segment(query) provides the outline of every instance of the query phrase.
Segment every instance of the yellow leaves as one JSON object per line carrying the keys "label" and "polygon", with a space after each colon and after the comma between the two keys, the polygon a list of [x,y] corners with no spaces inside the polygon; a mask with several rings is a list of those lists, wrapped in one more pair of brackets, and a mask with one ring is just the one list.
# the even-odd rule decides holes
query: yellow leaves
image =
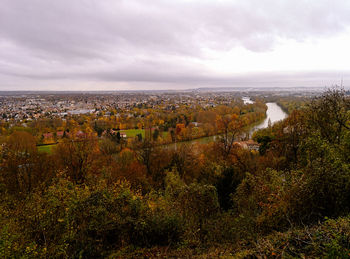
{"label": "yellow leaves", "polygon": [[231,117],[232,122],[233,121],[238,119],[238,115],[236,114],[232,114]]}
{"label": "yellow leaves", "polygon": [[233,109],[233,113],[238,115],[239,113],[240,115],[240,108],[237,106],[236,105]]}
{"label": "yellow leaves", "polygon": [[126,129],[126,124],[120,123],[119,124],[119,129],[121,130]]}
{"label": "yellow leaves", "polygon": [[89,125],[86,125],[85,129],[85,133],[89,134],[89,135],[95,132],[93,130]]}
{"label": "yellow leaves", "polygon": [[259,153],[259,151],[255,150],[251,150],[251,153],[254,155],[258,155]]}
{"label": "yellow leaves", "polygon": [[156,203],[154,201],[150,201],[150,199],[147,203],[148,207],[152,210],[154,210],[156,207]]}
{"label": "yellow leaves", "polygon": [[31,246],[27,246],[25,249],[25,253],[30,255],[34,255],[37,256],[38,254],[37,250],[36,252],[37,248],[37,245],[35,244]]}

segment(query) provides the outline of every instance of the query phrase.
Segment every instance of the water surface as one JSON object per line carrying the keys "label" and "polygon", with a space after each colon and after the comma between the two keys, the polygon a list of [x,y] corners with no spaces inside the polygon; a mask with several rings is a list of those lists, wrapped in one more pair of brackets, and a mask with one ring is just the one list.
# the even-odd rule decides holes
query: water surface
{"label": "water surface", "polygon": [[252,128],[251,133],[252,133],[260,129],[265,128],[269,126],[269,120],[272,126],[275,122],[281,121],[287,117],[287,115],[281,108],[277,103],[273,103],[269,102],[271,103],[266,103],[266,104],[268,108],[266,112],[266,118],[261,123],[257,125]]}

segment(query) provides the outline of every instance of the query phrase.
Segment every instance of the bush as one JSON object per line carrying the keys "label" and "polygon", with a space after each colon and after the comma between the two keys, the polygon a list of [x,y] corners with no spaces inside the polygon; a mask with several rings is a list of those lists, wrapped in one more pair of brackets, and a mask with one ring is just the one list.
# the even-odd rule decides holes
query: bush
{"label": "bush", "polygon": [[168,200],[181,214],[185,221],[186,233],[185,241],[192,245],[199,245],[203,240],[207,234],[205,230],[205,226],[211,218],[217,215],[219,211],[219,204],[216,189],[213,185],[205,185],[194,183],[187,185],[182,181],[176,172],[169,172],[166,178],[166,192],[165,196]]}
{"label": "bush", "polygon": [[22,236],[26,236],[26,241],[33,240],[38,250],[46,250],[48,257],[99,257],[108,255],[109,251],[117,250],[130,245],[148,247],[146,246],[177,244],[182,234],[182,223],[180,215],[166,206],[149,206],[148,201],[136,193],[131,191],[127,183],[120,183],[110,187],[101,182],[93,189],[85,185],[76,185],[64,179],[60,179],[57,183],[51,186],[44,195],[37,193],[28,199],[21,211],[20,218]]}
{"label": "bush", "polygon": [[349,216],[345,218],[339,218],[335,220],[328,219],[324,223],[316,225],[312,227],[306,227],[299,229],[292,229],[286,232],[277,232],[258,240],[252,248],[244,251],[240,251],[240,254],[245,254],[245,257],[272,258],[270,257],[281,258],[350,258],[350,221]]}

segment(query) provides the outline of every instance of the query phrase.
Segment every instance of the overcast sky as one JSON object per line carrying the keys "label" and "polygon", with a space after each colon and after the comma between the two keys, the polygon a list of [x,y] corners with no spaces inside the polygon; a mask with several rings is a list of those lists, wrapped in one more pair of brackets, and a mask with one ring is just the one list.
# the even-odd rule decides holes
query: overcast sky
{"label": "overcast sky", "polygon": [[275,87],[296,86],[330,86],[341,83],[341,77],[346,87],[350,86],[350,0],[344,0],[159,0],[1,0],[0,9],[0,90],[94,90],[181,89],[203,87],[224,87],[245,86],[250,87],[271,86]]}

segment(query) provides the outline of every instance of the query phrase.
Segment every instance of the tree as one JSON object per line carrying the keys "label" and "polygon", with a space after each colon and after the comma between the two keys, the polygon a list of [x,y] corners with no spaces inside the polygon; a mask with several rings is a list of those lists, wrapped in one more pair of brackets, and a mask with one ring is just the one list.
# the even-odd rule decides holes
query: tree
{"label": "tree", "polygon": [[233,167],[228,167],[223,170],[222,174],[218,180],[216,184],[216,187],[218,195],[218,200],[221,208],[225,210],[230,210],[233,206],[233,200],[232,196],[236,191],[237,188],[242,181],[243,177],[243,175],[236,172],[235,171]]}
{"label": "tree", "polygon": [[2,158],[0,175],[0,179],[2,178],[7,189],[11,194],[22,195],[30,193],[35,188],[52,177],[52,170],[50,167],[51,160],[44,154],[38,153],[34,137],[30,134],[22,131],[23,132],[15,132],[9,136],[3,146],[2,153]]}
{"label": "tree", "polygon": [[136,146],[136,152],[138,160],[146,167],[146,169],[148,176],[152,175],[151,161],[154,149],[155,149],[154,143],[147,140],[145,140]]}
{"label": "tree", "polygon": [[220,137],[220,143],[219,143],[225,158],[229,155],[231,151],[235,141],[240,133],[241,133],[243,128],[243,124],[236,114],[230,115],[231,114],[227,114],[222,116],[218,116],[217,119],[216,123],[219,130],[222,134]]}
{"label": "tree", "polygon": [[195,165],[195,158],[193,154],[192,145],[185,144],[181,144],[178,149],[173,151],[172,154],[172,166],[175,166],[179,175],[182,179],[186,179],[186,173],[190,173],[190,171],[194,171],[196,170]]}
{"label": "tree", "polygon": [[153,141],[156,141],[158,139],[159,135],[159,130],[157,129],[155,129],[153,133]]}
{"label": "tree", "polygon": [[73,182],[78,183],[83,183],[87,177],[88,173],[93,171],[92,169],[93,161],[95,160],[98,153],[98,147],[96,138],[92,135],[84,135],[83,137],[75,139],[67,139],[57,145],[56,149],[54,151],[54,156],[56,157],[58,166],[65,170],[67,174]]}
{"label": "tree", "polygon": [[299,151],[302,144],[302,141],[305,136],[306,132],[306,128],[305,121],[306,120],[304,112],[300,110],[294,110],[283,123],[283,138],[284,146],[286,150],[287,159],[297,163],[299,159]]}
{"label": "tree", "polygon": [[140,133],[139,132],[136,136],[138,141],[140,141],[141,143],[142,139],[142,134]]}
{"label": "tree", "polygon": [[165,169],[170,165],[171,161],[170,153],[166,149],[162,149],[162,147],[156,146],[155,143],[147,140],[143,140],[145,141],[136,143],[134,147],[138,161],[143,164],[146,170],[147,175],[153,182],[156,187],[162,187],[165,174]]}
{"label": "tree", "polygon": [[350,119],[350,99],[346,97],[344,89],[333,88],[328,90],[321,96],[314,99],[308,106],[308,112],[309,125],[311,130],[317,130],[322,138],[326,139],[330,143],[335,144],[339,144],[344,136],[344,132],[350,129],[349,123]]}

